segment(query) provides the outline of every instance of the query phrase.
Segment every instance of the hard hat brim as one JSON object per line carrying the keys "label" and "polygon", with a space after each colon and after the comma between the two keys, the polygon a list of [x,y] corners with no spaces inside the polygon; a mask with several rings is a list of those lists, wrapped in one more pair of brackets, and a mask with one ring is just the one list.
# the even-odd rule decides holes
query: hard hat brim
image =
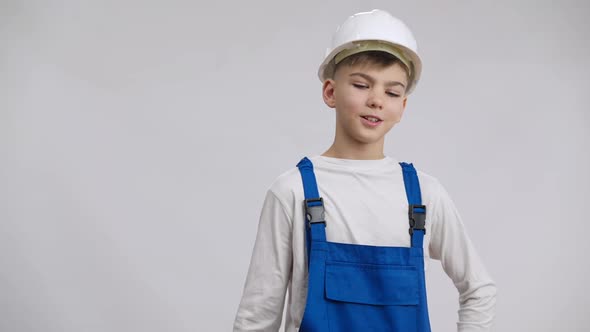
{"label": "hard hat brim", "polygon": [[[409,59],[412,67],[410,70],[411,74],[409,80],[405,95],[412,93],[420,78],[422,69],[422,63],[420,57],[412,50],[402,45],[381,40],[376,40],[379,42],[388,44],[392,46],[402,53],[406,59]],[[318,70],[318,77],[322,83],[330,76],[333,74],[334,66],[334,58],[342,51],[356,47],[356,43],[366,41],[364,38],[363,40],[354,40],[339,46],[331,51],[325,58]],[[397,57],[399,56],[393,52],[389,52],[385,49],[377,48],[375,50],[387,52]]]}

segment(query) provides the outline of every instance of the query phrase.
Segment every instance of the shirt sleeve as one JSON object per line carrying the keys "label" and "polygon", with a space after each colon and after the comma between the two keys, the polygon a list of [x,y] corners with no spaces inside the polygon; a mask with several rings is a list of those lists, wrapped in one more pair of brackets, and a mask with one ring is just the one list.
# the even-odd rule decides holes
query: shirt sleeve
{"label": "shirt sleeve", "polygon": [[292,265],[292,250],[291,242],[292,222],[278,197],[269,189],[266,194],[260,215],[257,234],[245,283],[242,296],[234,323],[234,332],[250,331],[275,332],[280,328],[283,312],[286,290],[290,280]]}
{"label": "shirt sleeve", "polygon": [[445,272],[453,282],[459,293],[459,305],[457,331],[462,332],[491,331],[495,315],[496,294],[497,292],[496,285],[486,270],[469,237],[459,214],[447,191],[437,182],[437,194],[434,199],[432,210],[432,219],[431,223],[432,234],[429,248],[430,256],[434,259],[440,260]]}

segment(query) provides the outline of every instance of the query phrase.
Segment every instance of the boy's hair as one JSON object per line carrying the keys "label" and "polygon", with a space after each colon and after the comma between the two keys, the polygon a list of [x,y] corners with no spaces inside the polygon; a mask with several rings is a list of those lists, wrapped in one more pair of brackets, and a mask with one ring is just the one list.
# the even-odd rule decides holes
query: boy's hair
{"label": "boy's hair", "polygon": [[331,74],[328,78],[333,79],[338,69],[342,66],[346,66],[351,67],[356,65],[367,66],[374,66],[380,69],[386,68],[393,65],[397,63],[402,67],[406,74],[406,79],[409,80],[409,70],[405,64],[395,56],[387,52],[379,51],[365,51],[348,56],[338,63],[334,65],[334,69]]}

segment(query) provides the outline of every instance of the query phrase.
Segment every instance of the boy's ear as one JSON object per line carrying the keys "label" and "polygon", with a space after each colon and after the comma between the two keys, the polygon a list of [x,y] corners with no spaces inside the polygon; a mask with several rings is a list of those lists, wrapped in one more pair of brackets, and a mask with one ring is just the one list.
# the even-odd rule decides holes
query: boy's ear
{"label": "boy's ear", "polygon": [[326,79],[323,84],[322,91],[322,93],[323,99],[326,105],[331,108],[335,108],[336,103],[335,98],[335,81],[332,79]]}
{"label": "boy's ear", "polygon": [[401,111],[400,120],[402,115],[403,116],[404,113],[406,108],[408,96],[404,96],[403,100],[402,113]]}

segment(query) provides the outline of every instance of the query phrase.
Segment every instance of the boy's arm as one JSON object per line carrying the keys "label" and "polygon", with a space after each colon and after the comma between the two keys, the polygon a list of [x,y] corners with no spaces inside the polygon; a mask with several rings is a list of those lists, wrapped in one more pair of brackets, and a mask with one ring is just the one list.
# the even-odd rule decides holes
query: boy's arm
{"label": "boy's arm", "polygon": [[291,276],[292,254],[291,220],[276,195],[269,189],[266,194],[260,216],[257,234],[243,293],[234,323],[234,332],[250,331],[275,332],[280,328],[282,318],[286,289]]}
{"label": "boy's arm", "polygon": [[487,272],[466,231],[460,216],[454,204],[446,190],[438,183],[438,193],[434,198],[432,210],[432,233],[429,250],[430,254],[433,259],[441,260],[442,267],[446,273],[452,280],[459,293],[459,301],[460,307],[458,313],[457,331],[461,332],[490,331],[494,320],[497,289],[495,283]]}

